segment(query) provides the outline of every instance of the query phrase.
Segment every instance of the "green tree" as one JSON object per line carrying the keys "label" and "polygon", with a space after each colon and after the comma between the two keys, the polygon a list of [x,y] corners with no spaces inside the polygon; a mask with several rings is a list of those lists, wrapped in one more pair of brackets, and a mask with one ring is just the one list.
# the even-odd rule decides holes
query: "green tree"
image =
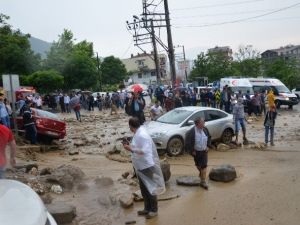
{"label": "green tree", "polygon": [[261,75],[261,66],[260,53],[256,50],[250,45],[246,45],[248,46],[240,46],[237,52],[237,53],[234,54],[236,59],[232,64],[233,72],[234,75],[241,76],[256,77],[260,75]]}
{"label": "green tree", "polygon": [[59,36],[59,40],[51,45],[50,51],[47,54],[47,58],[44,63],[45,70],[46,69],[53,69],[63,74],[64,68],[65,70],[65,65],[72,52],[74,44],[73,34],[70,30],[64,29],[63,33]]}
{"label": "green tree", "polygon": [[280,58],[272,62],[267,61],[263,61],[263,75],[267,77],[274,77],[279,79],[289,87],[292,88],[299,84],[300,82],[300,69],[295,58],[289,59]]}
{"label": "green tree", "polygon": [[102,84],[116,84],[122,82],[125,78],[127,74],[127,72],[125,66],[121,61],[120,59],[116,58],[114,56],[110,56],[105,58],[101,64]]}
{"label": "green tree", "polygon": [[54,70],[47,70],[43,71],[38,71],[26,77],[26,83],[38,88],[38,92],[41,93],[49,93],[58,89],[62,88],[64,83],[64,77],[56,71]]}
{"label": "green tree", "polygon": [[9,16],[3,15],[5,14],[0,14],[0,70],[0,74],[6,73],[10,73],[25,74],[32,73],[35,69],[39,68],[40,60],[39,55],[35,55],[31,49],[30,44],[28,38],[31,36],[28,34],[24,35],[18,30],[13,30],[11,26],[5,22],[9,19]]}
{"label": "green tree", "polygon": [[194,66],[189,76],[189,80],[194,80],[198,77],[204,77],[208,76],[208,60],[205,54],[203,52],[198,55],[196,60],[194,60]]}
{"label": "green tree", "polygon": [[83,52],[77,51],[75,51],[68,59],[68,61],[66,62],[64,71],[63,71],[65,79],[65,89],[72,89],[76,88],[85,89],[89,89],[94,87],[99,83],[98,80],[97,72],[96,61]]}
{"label": "green tree", "polygon": [[189,78],[190,80],[194,80],[198,77],[207,77],[211,81],[217,80],[223,77],[232,75],[231,60],[231,59],[221,52],[212,52],[207,54],[201,53],[199,54],[194,62],[194,66],[192,70]]}

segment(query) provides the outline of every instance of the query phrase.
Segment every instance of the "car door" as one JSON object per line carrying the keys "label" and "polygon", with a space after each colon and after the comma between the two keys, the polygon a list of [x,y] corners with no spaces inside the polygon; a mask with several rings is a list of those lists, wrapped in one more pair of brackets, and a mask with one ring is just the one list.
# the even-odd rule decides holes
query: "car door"
{"label": "car door", "polygon": [[195,119],[200,117],[201,118],[205,118],[205,116],[204,111],[199,111],[193,114],[189,117],[186,120],[183,124],[181,128],[181,133],[184,134],[184,138],[185,136],[185,134],[195,125],[190,125],[189,126],[188,121],[195,121]]}
{"label": "car door", "polygon": [[210,110],[205,110],[205,125],[208,129],[210,133],[212,140],[214,140],[220,138],[223,132],[224,125],[226,122],[226,118],[225,120],[226,114],[222,112],[217,110],[209,109]]}

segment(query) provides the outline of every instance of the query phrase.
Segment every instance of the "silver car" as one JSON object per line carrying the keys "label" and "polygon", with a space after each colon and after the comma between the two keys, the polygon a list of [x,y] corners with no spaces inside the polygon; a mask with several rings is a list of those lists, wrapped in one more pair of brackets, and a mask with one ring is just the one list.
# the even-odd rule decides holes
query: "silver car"
{"label": "silver car", "polygon": [[210,133],[212,140],[219,140],[224,143],[228,143],[231,141],[234,134],[233,116],[221,110],[213,108],[207,107],[188,106],[174,109],[159,117],[156,121],[152,121],[145,125],[148,132],[151,136],[153,140],[156,145],[157,149],[166,149],[168,154],[171,156],[176,156],[182,153],[184,149],[185,136],[187,132],[194,124],[194,120],[199,117],[204,118],[206,122],[205,125],[208,129]]}

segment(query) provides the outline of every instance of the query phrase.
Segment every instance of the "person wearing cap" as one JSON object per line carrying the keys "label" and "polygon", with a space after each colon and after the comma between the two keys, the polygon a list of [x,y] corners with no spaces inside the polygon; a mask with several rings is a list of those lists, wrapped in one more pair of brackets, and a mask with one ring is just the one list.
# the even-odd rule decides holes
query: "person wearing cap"
{"label": "person wearing cap", "polygon": [[8,111],[4,102],[4,94],[2,93],[0,93],[0,122],[5,126],[9,128],[10,128],[10,120]]}
{"label": "person wearing cap", "polygon": [[235,126],[235,135],[236,137],[235,142],[238,143],[239,127],[240,125],[242,128],[243,136],[243,140],[245,144],[247,142],[246,133],[245,117],[243,101],[243,98],[238,98],[237,102],[238,103],[234,105],[233,110],[233,122]]}
{"label": "person wearing cap", "polygon": [[23,116],[23,122],[26,134],[26,138],[32,143],[30,144],[36,144],[37,140],[37,132],[34,119],[32,115],[31,106],[31,101],[26,99],[25,104],[20,111],[22,116]]}
{"label": "person wearing cap", "polygon": [[4,169],[7,163],[7,160],[5,152],[6,147],[9,146],[10,148],[10,162],[11,166],[15,166],[16,164],[15,158],[16,150],[16,143],[14,139],[13,135],[10,129],[9,129],[5,126],[1,124],[0,125],[0,179],[6,178],[4,176]]}

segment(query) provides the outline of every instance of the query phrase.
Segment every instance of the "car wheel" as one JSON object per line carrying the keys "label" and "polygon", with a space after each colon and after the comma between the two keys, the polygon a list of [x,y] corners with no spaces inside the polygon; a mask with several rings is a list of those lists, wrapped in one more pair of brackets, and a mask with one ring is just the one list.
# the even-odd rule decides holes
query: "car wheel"
{"label": "car wheel", "polygon": [[174,137],[170,139],[167,146],[167,151],[168,155],[172,156],[176,156],[180,155],[183,151],[183,147],[184,147],[182,139],[178,137]]}
{"label": "car wheel", "polygon": [[280,101],[278,100],[276,100],[275,103],[277,109],[279,109],[281,105]]}
{"label": "car wheel", "polygon": [[289,105],[288,108],[289,109],[293,109],[293,105]]}
{"label": "car wheel", "polygon": [[233,131],[230,129],[225,129],[223,132],[221,139],[222,143],[227,144],[229,144],[232,140],[233,135]]}

